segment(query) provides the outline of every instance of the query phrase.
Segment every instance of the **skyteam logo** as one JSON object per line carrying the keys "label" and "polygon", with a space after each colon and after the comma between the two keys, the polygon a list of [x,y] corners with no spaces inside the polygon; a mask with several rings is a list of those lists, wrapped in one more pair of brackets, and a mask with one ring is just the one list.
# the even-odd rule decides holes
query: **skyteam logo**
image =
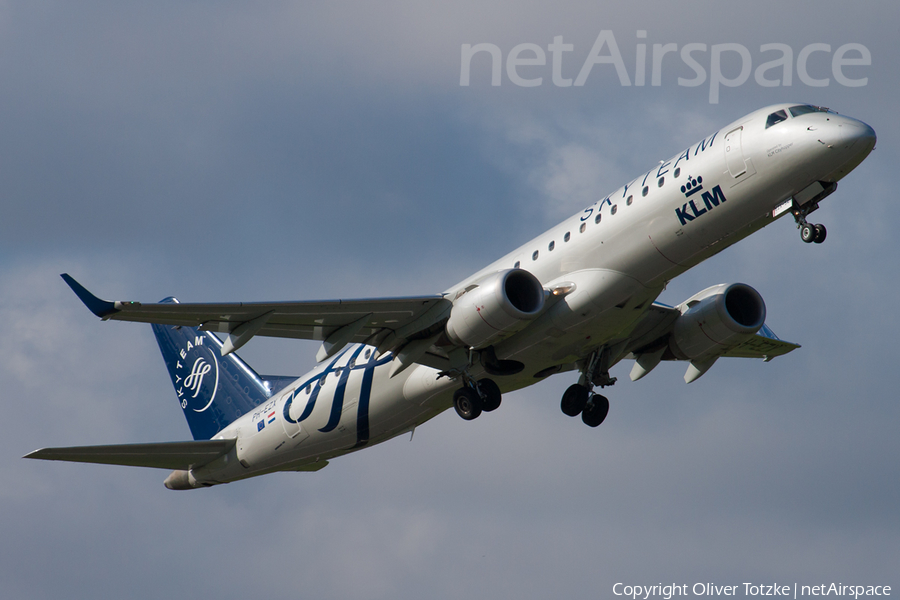
{"label": "skyteam logo", "polygon": [[195,412],[204,412],[210,407],[215,398],[218,387],[219,371],[219,366],[214,350],[204,345],[205,336],[199,335],[194,337],[193,341],[188,340],[185,347],[179,351],[175,375],[176,392],[183,409],[191,408]]}
{"label": "skyteam logo", "polygon": [[[679,208],[675,209],[676,216],[679,220],[682,226],[689,222],[705,214],[727,200],[719,185],[714,186],[711,191],[704,191],[702,175],[697,177],[688,176],[688,180],[685,184],[681,186],[681,190],[685,197],[688,201]],[[700,200],[692,197],[696,194],[702,192],[702,197],[703,204],[698,207],[696,203]]]}
{"label": "skyteam logo", "polygon": [[196,398],[200,391],[204,376],[212,370],[212,366],[201,356],[196,359],[193,366],[190,374],[185,378],[184,383],[185,387],[189,388],[189,391],[193,391],[191,398]]}

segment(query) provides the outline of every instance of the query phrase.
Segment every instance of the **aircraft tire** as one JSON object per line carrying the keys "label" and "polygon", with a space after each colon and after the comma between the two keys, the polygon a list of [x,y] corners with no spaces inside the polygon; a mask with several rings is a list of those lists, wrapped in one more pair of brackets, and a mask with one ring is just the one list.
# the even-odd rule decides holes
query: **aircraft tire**
{"label": "aircraft tire", "polygon": [[583,411],[589,399],[589,392],[587,388],[578,384],[572,384],[564,393],[561,402],[561,409],[564,414],[571,417],[575,417]]}
{"label": "aircraft tire", "polygon": [[489,412],[496,410],[500,406],[502,399],[502,394],[498,385],[491,379],[485,378],[478,381],[479,389],[482,395],[482,411]]}
{"label": "aircraft tire", "polygon": [[814,241],[815,243],[819,244],[825,241],[827,235],[827,231],[824,225],[818,224],[814,226],[816,233]]}
{"label": "aircraft tire", "polygon": [[609,408],[609,402],[607,398],[598,394],[594,394],[582,413],[582,419],[584,423],[590,427],[597,427],[603,422],[608,414]]}
{"label": "aircraft tire", "polygon": [[817,231],[815,226],[808,223],[804,223],[800,229],[801,240],[806,243],[810,243],[814,242],[817,236]]}
{"label": "aircraft tire", "polygon": [[482,401],[479,395],[472,389],[468,387],[464,387],[457,390],[454,394],[454,407],[459,416],[463,419],[468,421],[477,418],[482,412]]}

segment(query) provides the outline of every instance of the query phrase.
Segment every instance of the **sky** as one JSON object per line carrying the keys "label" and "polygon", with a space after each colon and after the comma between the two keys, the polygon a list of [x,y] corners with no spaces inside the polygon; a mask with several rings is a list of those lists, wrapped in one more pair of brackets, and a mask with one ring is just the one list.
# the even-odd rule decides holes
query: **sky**
{"label": "sky", "polygon": [[[0,2],[0,387],[4,414],[0,445],[0,596],[7,598],[186,597],[351,598],[615,598],[615,584],[739,585],[745,584],[891,586],[900,593],[900,413],[895,385],[899,246],[893,231],[900,214],[892,185],[898,161],[898,4],[885,2],[636,0],[629,2],[126,2]],[[267,301],[436,294],[683,149],[757,107],[793,101],[823,105],[869,123],[879,135],[876,149],[813,217],[829,229],[825,244],[802,244],[793,222],[784,218],[672,281],[659,300],[674,305],[712,284],[744,281],[765,297],[770,328],[803,348],[772,362],[723,359],[699,381],[683,384],[684,363],[662,365],[640,382],[628,382],[629,360],[615,367],[609,418],[595,430],[559,412],[559,397],[575,376],[565,373],[506,396],[500,410],[467,423],[448,410],[408,435],[339,459],[318,473],[276,474],[204,490],[175,493],[164,488],[162,470],[21,460],[39,447],[184,440],[190,435],[148,325],[101,322],[86,310],[58,276],[66,271],[103,298],[152,302],[173,294],[183,301]],[[313,367],[316,343],[256,338],[239,352],[261,374],[300,375]],[[603,31],[612,33],[626,69],[627,87],[612,64],[596,64],[581,85],[556,85],[550,45],[563,36],[559,78],[575,80]],[[789,83],[778,68],[740,82],[742,47],[755,69],[780,55],[766,44],[790,47]],[[661,61],[655,86],[648,57],[645,85],[636,85],[638,45],[677,44]],[[492,44],[501,52],[500,85],[493,85],[488,52],[473,57],[468,85],[461,85],[465,45]],[[855,86],[840,84],[832,62],[844,44],[863,44],[871,64],[842,67]],[[703,83],[679,53],[688,44],[707,45],[693,56],[706,76]],[[722,84],[713,95],[713,47],[720,50]],[[545,65],[512,62],[536,58],[535,45],[543,50]]]}

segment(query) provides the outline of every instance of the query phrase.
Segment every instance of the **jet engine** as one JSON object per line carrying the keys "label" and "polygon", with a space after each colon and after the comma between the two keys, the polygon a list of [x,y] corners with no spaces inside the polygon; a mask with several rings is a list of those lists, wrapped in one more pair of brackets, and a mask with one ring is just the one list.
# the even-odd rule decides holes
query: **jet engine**
{"label": "jet engine", "polygon": [[455,298],[445,330],[451,341],[461,346],[479,349],[486,347],[521,330],[543,310],[545,298],[545,291],[539,280],[531,273],[522,269],[509,269],[492,274],[479,281]]}
{"label": "jet engine", "polygon": [[682,313],[675,322],[670,344],[671,351],[681,360],[691,360],[703,357],[717,356],[755,335],[764,324],[766,313],[765,304],[760,294],[753,288],[745,284],[737,283],[713,286],[697,294],[678,307]]}

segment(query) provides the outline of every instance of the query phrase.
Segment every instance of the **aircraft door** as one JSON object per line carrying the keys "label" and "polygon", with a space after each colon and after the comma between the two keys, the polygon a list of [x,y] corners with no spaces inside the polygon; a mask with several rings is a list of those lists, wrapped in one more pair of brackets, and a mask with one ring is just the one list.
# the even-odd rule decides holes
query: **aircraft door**
{"label": "aircraft door", "polygon": [[731,175],[736,178],[745,173],[747,170],[741,146],[743,125],[727,134],[724,140],[726,164]]}
{"label": "aircraft door", "polygon": [[[286,401],[287,407],[282,406],[280,418],[282,422],[285,433],[297,443],[302,441],[310,435],[302,424],[294,420],[301,414],[309,399],[308,388],[298,388],[288,395]],[[284,417],[291,416],[290,421]]]}
{"label": "aircraft door", "polygon": [[751,158],[747,157],[746,149],[748,141],[742,126],[726,134],[724,145],[727,168],[733,179],[730,188],[748,179],[756,173],[756,171]]}

